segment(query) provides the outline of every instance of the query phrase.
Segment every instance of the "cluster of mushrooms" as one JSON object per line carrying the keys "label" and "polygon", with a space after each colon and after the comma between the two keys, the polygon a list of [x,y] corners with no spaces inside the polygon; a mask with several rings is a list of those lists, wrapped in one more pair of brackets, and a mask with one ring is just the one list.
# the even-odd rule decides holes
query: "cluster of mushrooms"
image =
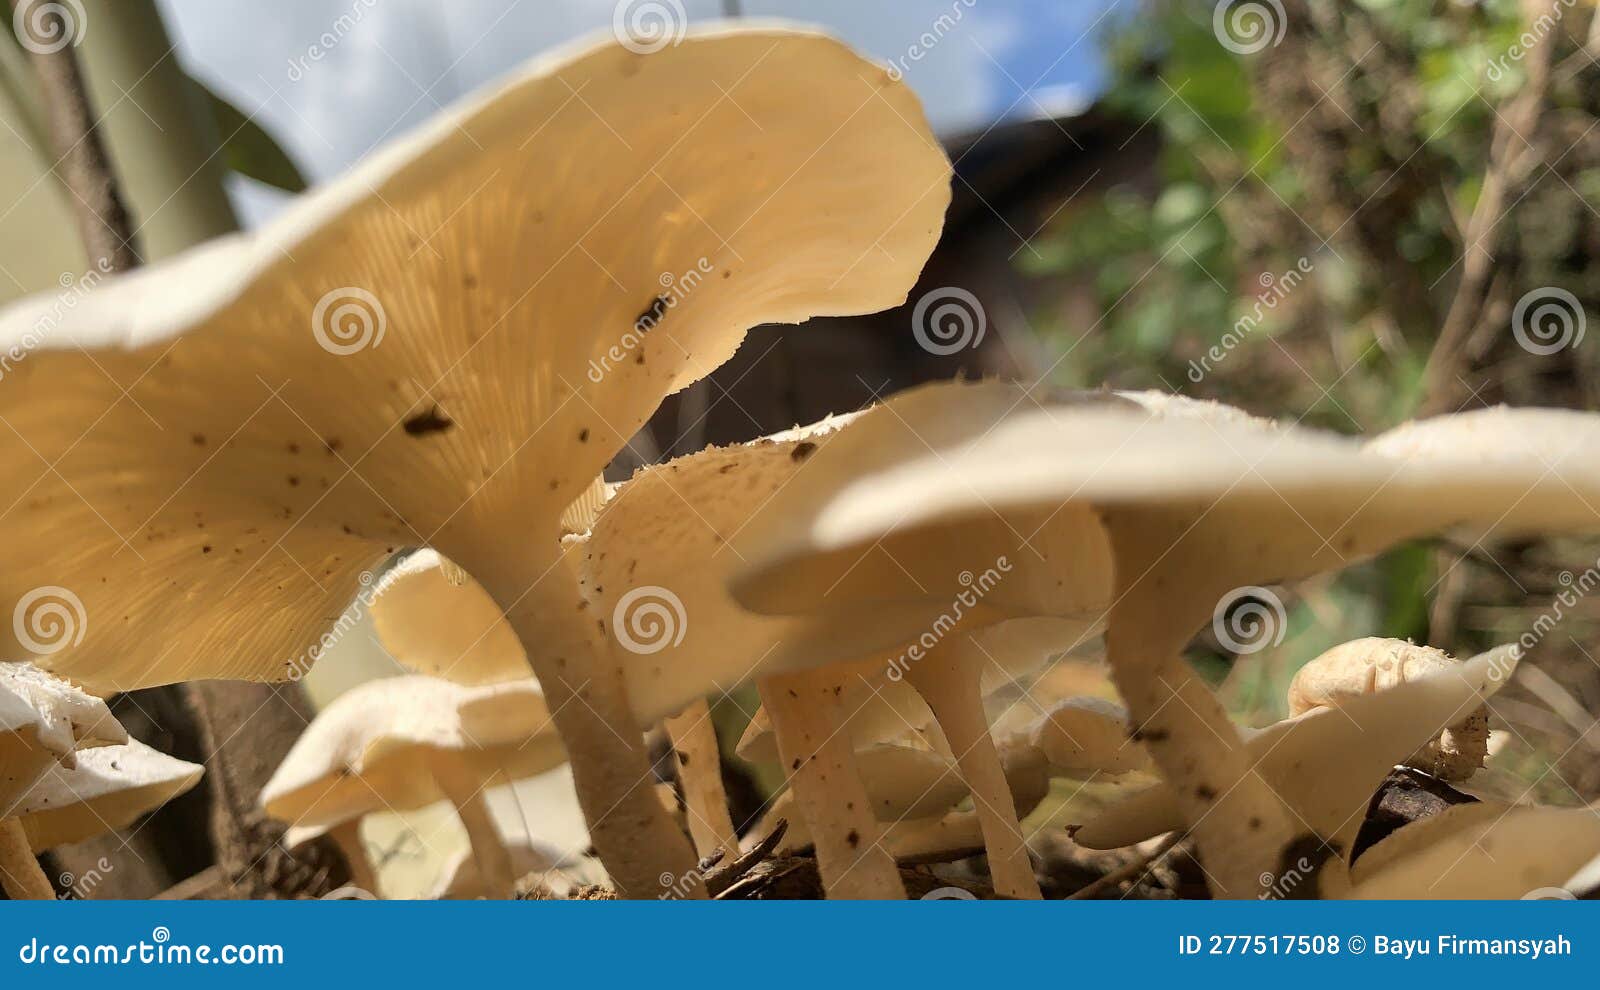
{"label": "cluster of mushrooms", "polygon": [[[1119,776],[1134,790],[1074,833],[1082,846],[1117,848],[1177,830],[1192,837],[1215,896],[1269,895],[1309,843],[1324,851],[1314,888],[1324,896],[1509,896],[1569,882],[1600,850],[1595,812],[1478,803],[1407,826],[1356,860],[1349,839],[1386,773],[1404,763],[1459,781],[1481,765],[1487,697],[1513,673],[1515,649],[1461,661],[1409,644],[1359,640],[1315,662],[1297,679],[1291,720],[1254,733],[1237,727],[1182,653],[1229,590],[1330,572],[1405,540],[1465,526],[1479,536],[1600,530],[1600,415],[1496,408],[1430,419],[1364,441],[1278,425],[1217,404],[1152,393],[1065,394],[998,382],[934,384],[786,433],[682,456],[608,485],[602,472],[664,400],[727,361],[752,326],[879,311],[905,301],[942,230],[952,171],[915,98],[894,74],[819,32],[765,25],[701,30],[648,55],[609,40],[554,52],[298,201],[270,224],[111,280],[64,308],[55,297],[28,298],[0,313],[0,346],[22,348],[0,385],[0,502],[11,507],[0,601],[17,602],[41,584],[70,589],[84,606],[79,634],[48,649],[13,629],[0,635],[0,819],[7,891],[46,894],[28,853],[130,817],[193,784],[201,771],[127,741],[96,696],[196,678],[290,680],[373,573],[370,624],[408,674],[362,684],[322,710],[261,796],[292,845],[323,834],[342,844],[360,886],[379,887],[360,829],[367,816],[449,802],[471,845],[438,884],[440,895],[508,897],[522,875],[574,869],[571,852],[508,841],[484,801],[485,789],[569,765],[594,854],[618,897],[707,896],[702,858],[737,856],[786,820],[788,848],[810,847],[829,897],[904,898],[900,858],[980,845],[997,895],[1040,897],[1022,821],[1058,777]],[[763,701],[738,749],[788,780],[765,819],[739,833],[727,807],[708,705],[747,684]],[[1102,650],[1125,708],[1087,697],[1034,697],[1037,718],[1001,733],[984,701],[1064,655]],[[681,801],[658,788],[645,735],[663,727],[678,755]],[[640,595],[664,591],[672,607],[639,616]],[[667,275],[708,272],[666,300]]]}

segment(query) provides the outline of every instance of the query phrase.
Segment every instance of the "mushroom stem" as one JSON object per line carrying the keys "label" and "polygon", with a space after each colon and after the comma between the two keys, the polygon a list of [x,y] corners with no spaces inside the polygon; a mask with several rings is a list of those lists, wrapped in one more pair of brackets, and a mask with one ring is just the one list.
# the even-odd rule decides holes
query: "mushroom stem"
{"label": "mushroom stem", "polygon": [[488,899],[509,899],[513,896],[516,878],[510,854],[494,822],[480,782],[470,780],[464,772],[450,765],[452,757],[444,755],[445,766],[434,776],[454,807],[467,834],[471,851]]}
{"label": "mushroom stem", "polygon": [[993,886],[1000,895],[1020,899],[1041,899],[1042,895],[1034,874],[1009,785],[990,731],[982,701],[977,658],[969,656],[967,636],[960,635],[943,643],[911,665],[905,676],[931,708],[937,723],[955,757],[962,777],[973,795],[975,811],[981,825]]}
{"label": "mushroom stem", "polygon": [[721,773],[720,751],[708,702],[702,698],[691,703],[679,714],[663,720],[663,726],[672,742],[677,760],[677,774],[685,802],[689,830],[697,853],[703,859],[720,848],[730,863],[737,859],[740,853],[738,836],[731,815]]}
{"label": "mushroom stem", "polygon": [[880,842],[880,827],[854,758],[853,742],[846,728],[837,676],[823,669],[771,676],[760,683],[761,696],[772,721],[781,757],[802,816],[811,832],[823,886],[829,899],[906,899],[905,887],[893,858]]}
{"label": "mushroom stem", "polygon": [[1109,510],[1104,519],[1113,537],[1118,586],[1106,637],[1108,658],[1116,685],[1128,708],[1135,738],[1143,742],[1174,793],[1204,859],[1215,897],[1240,899],[1256,897],[1273,883],[1293,834],[1285,809],[1261,775],[1253,772],[1248,750],[1218,698],[1185,662],[1182,652],[1193,631],[1204,623],[1229,584],[1214,562],[1229,559],[1229,547],[1205,548],[1185,539],[1196,528],[1192,515],[1157,516],[1147,511],[1125,515]]}
{"label": "mushroom stem", "polygon": [[453,554],[500,604],[525,649],[569,757],[577,795],[594,846],[619,898],[652,898],[670,889],[674,898],[704,898],[693,847],[654,794],[652,764],[630,704],[620,664],[613,659],[597,619],[587,613],[570,563],[542,564],[522,546],[506,546],[475,556]]}
{"label": "mushroom stem", "polygon": [[336,826],[327,833],[328,838],[342,853],[349,868],[351,885],[376,896],[378,892],[378,882],[376,873],[360,835],[360,819],[356,818]]}
{"label": "mushroom stem", "polygon": [[19,820],[11,818],[0,820],[0,886],[11,900],[55,900],[55,890],[41,869],[31,849],[25,832]]}

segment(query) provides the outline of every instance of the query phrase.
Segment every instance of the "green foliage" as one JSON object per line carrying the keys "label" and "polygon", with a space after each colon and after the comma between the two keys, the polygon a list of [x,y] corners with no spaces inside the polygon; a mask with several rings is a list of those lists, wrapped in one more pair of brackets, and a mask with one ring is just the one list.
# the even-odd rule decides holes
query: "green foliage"
{"label": "green foliage", "polygon": [[197,81],[195,85],[203,90],[214,116],[226,163],[233,171],[270,186],[292,193],[303,192],[308,185],[294,161],[265,129],[225,99]]}

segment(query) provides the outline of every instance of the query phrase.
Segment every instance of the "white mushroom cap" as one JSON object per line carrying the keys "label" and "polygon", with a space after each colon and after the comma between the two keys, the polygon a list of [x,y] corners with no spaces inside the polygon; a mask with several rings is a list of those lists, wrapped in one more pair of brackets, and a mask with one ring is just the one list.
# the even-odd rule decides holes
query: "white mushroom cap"
{"label": "white mushroom cap", "polygon": [[1028,734],[1029,742],[1041,752],[1052,770],[1059,773],[1102,773],[1116,774],[1152,770],[1149,757],[1143,746],[1131,739],[1132,727],[1125,709],[1115,703],[1092,697],[1078,697],[1059,701],[1035,722]]}
{"label": "white mushroom cap", "polygon": [[52,767],[18,803],[11,816],[19,818],[33,850],[41,851],[66,843],[76,842],[129,825],[137,818],[195,787],[204,773],[203,766],[176,759],[133,739],[124,744],[81,750],[76,768]]}
{"label": "white mushroom cap", "polygon": [[[822,593],[866,546],[898,532],[930,538],[929,526],[957,524],[1009,509],[1082,503],[1128,507],[1194,504],[1209,508],[1204,525],[1242,535],[1214,560],[1228,580],[1297,577],[1371,553],[1401,539],[1474,520],[1508,531],[1600,528],[1600,416],[1544,410],[1491,410],[1425,421],[1383,435],[1365,447],[1346,438],[1274,424],[1217,404],[1152,393],[1083,397],[1065,404],[1041,405],[1019,386],[984,384],[923,386],[891,398],[892,415],[875,418],[876,429],[852,429],[826,460],[778,494],[775,510],[754,520],[746,546],[752,561],[735,576],[735,596],[764,611],[795,612],[797,599]],[[1529,450],[1523,437],[1538,438],[1537,449]]]}
{"label": "white mushroom cap", "polygon": [[[1,391],[0,500],[15,506],[11,538],[16,555],[81,597],[90,620],[82,642],[49,655],[46,663],[97,688],[123,689],[200,677],[282,680],[380,559],[400,547],[431,544],[475,572],[523,533],[536,575],[554,557],[560,517],[666,397],[729,359],[751,326],[878,311],[903,301],[938,237],[949,198],[949,165],[909,88],[828,36],[764,23],[694,33],[650,56],[590,38],[541,58],[369,157],[347,175],[302,197],[267,226],[110,279],[64,310],[55,294],[27,298],[0,313],[0,347],[29,345]],[[17,572],[0,576],[0,601],[15,601],[23,587]],[[664,313],[647,332],[636,329],[642,313]]]}
{"label": "white mushroom cap", "polygon": [[128,742],[127,733],[111,714],[103,701],[27,663],[0,662],[0,818],[6,817],[43,772],[56,763],[67,768],[75,765],[75,751],[80,748]]}
{"label": "white mushroom cap", "polygon": [[[1370,637],[1335,646],[1307,663],[1297,672],[1287,691],[1289,715],[1296,716],[1320,707],[1342,707],[1350,698],[1385,690],[1448,668],[1458,662],[1442,650],[1393,639]],[[1479,707],[1467,713],[1403,762],[1453,782],[1465,781],[1483,767],[1489,746],[1488,709]]]}
{"label": "white mushroom cap", "polygon": [[[1465,714],[1478,708],[1509,679],[1518,661],[1514,647],[1502,647],[1379,692],[1348,699],[1339,709],[1320,708],[1245,735],[1251,765],[1268,782],[1273,792],[1292,810],[1295,822],[1348,852],[1374,792],[1394,766]],[[1105,849],[1126,846],[1184,826],[1175,796],[1168,784],[1160,784],[1116,803],[1074,833],[1074,840],[1088,848]]]}
{"label": "white mushroom cap", "polygon": [[466,782],[473,791],[497,776],[501,783],[539,774],[565,762],[565,754],[535,681],[468,687],[418,674],[375,680],[342,695],[320,713],[298,740],[262,792],[261,803],[267,813],[296,827],[293,840],[302,842],[335,826],[374,811],[414,809],[446,799],[435,775],[467,773],[475,779]]}
{"label": "white mushroom cap", "polygon": [[[854,663],[883,695],[861,710],[862,741],[883,739],[910,715],[924,726],[932,717],[910,686],[889,676],[890,661],[937,623],[942,607],[915,601],[896,613],[881,604],[831,606],[814,615],[772,618],[744,610],[727,594],[726,577],[742,561],[738,547],[746,526],[783,487],[804,474],[811,455],[854,427],[857,416],[838,416],[744,444],[711,448],[636,472],[599,510],[589,531],[566,539],[566,552],[577,560],[587,613],[611,635],[638,723],[644,727],[700,696],[718,694],[759,675],[838,663]],[[525,664],[523,650],[480,586],[453,579],[435,555],[416,554],[383,578],[372,612],[386,646],[403,663],[473,682],[496,678]],[[1094,634],[1096,620],[1038,617],[972,632],[982,652],[995,660],[982,671],[987,684],[999,685]],[[960,567],[949,557],[905,564],[911,581],[962,588]],[[999,558],[1012,533],[975,534],[967,546],[974,559]],[[1043,580],[1033,562],[1021,558],[997,586]],[[1062,525],[1044,527],[1043,539],[1058,533]]]}
{"label": "white mushroom cap", "polygon": [[1455,806],[1429,817],[1404,826],[1365,852],[1350,870],[1349,886],[1342,896],[1359,899],[1517,899],[1562,886],[1600,851],[1600,814],[1589,808],[1516,807],[1485,802]]}

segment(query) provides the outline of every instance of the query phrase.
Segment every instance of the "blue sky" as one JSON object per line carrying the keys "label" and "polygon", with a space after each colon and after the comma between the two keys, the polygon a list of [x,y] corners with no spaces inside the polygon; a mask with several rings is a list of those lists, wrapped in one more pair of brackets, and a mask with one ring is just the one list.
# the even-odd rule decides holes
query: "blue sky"
{"label": "blue sky", "polygon": [[[719,16],[723,0],[450,0],[273,0],[159,0],[190,70],[271,129],[313,179],[328,178],[390,138],[415,126],[442,106],[552,45],[611,26],[618,8],[676,3],[691,23]],[[743,0],[746,16],[778,16],[824,24],[875,57],[903,65],[907,80],[923,97],[934,125],[947,133],[985,125],[999,115],[1021,116],[1058,111],[1093,94],[1102,80],[1096,33],[1136,0]],[[272,194],[250,188],[240,197],[251,220],[270,214],[275,204]],[[312,47],[336,30],[341,17],[347,26],[314,58]]]}

